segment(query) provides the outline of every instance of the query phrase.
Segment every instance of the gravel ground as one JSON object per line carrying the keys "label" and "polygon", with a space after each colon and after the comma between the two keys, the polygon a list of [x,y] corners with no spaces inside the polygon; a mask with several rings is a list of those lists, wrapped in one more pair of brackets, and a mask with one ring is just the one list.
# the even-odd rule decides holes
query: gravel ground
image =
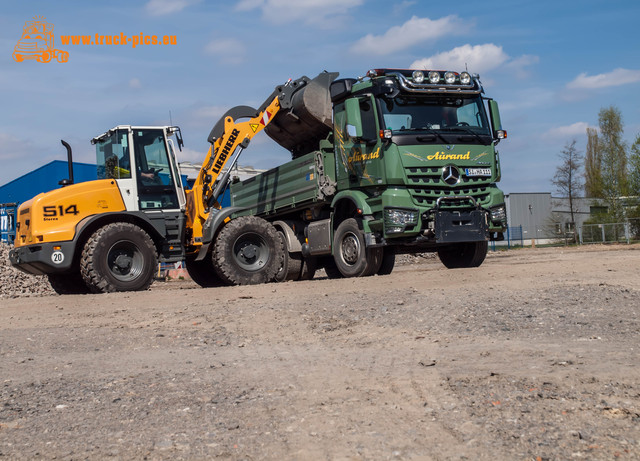
{"label": "gravel ground", "polygon": [[338,459],[353,460],[408,459],[554,460],[561,459],[640,459],[639,282],[639,245],[526,250],[492,253],[479,269],[447,270],[434,258],[413,258],[388,276],[337,280],[324,279],[257,286],[201,289],[186,281],[155,283],[148,292],[99,295],[21,297],[0,299],[0,457],[56,459]]}
{"label": "gravel ground", "polygon": [[50,287],[48,280],[45,276],[32,276],[24,273],[12,267],[9,262],[9,251],[11,247],[4,243],[0,243],[0,298],[31,297],[35,296],[52,295],[56,293]]}

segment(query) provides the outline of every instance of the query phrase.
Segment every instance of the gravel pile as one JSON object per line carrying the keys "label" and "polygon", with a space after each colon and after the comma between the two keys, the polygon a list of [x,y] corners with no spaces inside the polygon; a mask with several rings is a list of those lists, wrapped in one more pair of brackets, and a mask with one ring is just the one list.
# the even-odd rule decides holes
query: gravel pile
{"label": "gravel pile", "polygon": [[14,268],[9,261],[9,253],[11,246],[0,242],[0,298],[10,298],[51,295],[55,293],[51,287],[46,276],[34,276],[23,273]]}

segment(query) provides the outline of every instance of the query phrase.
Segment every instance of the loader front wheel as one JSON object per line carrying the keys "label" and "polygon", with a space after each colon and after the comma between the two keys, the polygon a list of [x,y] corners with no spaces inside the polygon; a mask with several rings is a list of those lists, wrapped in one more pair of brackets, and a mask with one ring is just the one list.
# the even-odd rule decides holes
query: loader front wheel
{"label": "loader front wheel", "polygon": [[195,260],[196,255],[188,255],[186,258],[186,268],[189,275],[193,281],[202,287],[207,288],[214,287],[218,287],[226,285],[217,275],[215,271],[213,261],[210,254],[202,260],[198,261]]}
{"label": "loader front wheel", "polygon": [[152,282],[157,265],[157,255],[155,246],[149,235],[141,228],[133,224],[120,222],[106,225],[94,232],[85,245],[81,256],[81,273],[84,280],[91,291],[95,293],[102,293],[120,291],[140,291],[148,289]]}
{"label": "loader front wheel", "polygon": [[214,243],[213,264],[218,276],[225,282],[235,285],[246,285],[263,283],[275,281],[276,277],[283,266],[284,250],[283,242],[274,226],[261,218],[253,216],[244,216],[232,220],[220,231]]}
{"label": "loader front wheel", "polygon": [[66,274],[48,274],[47,276],[50,284],[54,291],[60,295],[75,294],[87,294],[91,292],[85,283],[79,271]]}

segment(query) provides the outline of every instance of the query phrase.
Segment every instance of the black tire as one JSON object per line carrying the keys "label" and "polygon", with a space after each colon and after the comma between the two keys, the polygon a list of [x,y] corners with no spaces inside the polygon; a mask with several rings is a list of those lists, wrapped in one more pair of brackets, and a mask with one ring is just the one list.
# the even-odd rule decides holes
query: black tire
{"label": "black tire", "polygon": [[278,230],[278,234],[282,243],[284,251],[283,263],[281,268],[276,275],[275,280],[277,282],[282,282],[290,280],[294,281],[299,280],[303,264],[302,253],[292,253],[288,251],[284,234]]}
{"label": "black tire", "polygon": [[487,253],[488,245],[486,240],[481,242],[467,242],[454,244],[438,249],[438,255],[442,263],[449,269],[462,268],[479,267],[485,259]]}
{"label": "black tire", "polygon": [[338,279],[344,277],[338,268],[335,261],[332,256],[323,258],[323,267],[329,279]]}
{"label": "black tire", "polygon": [[334,247],[333,252],[336,265],[341,274],[345,277],[356,277],[373,275],[377,272],[382,263],[382,248],[367,248],[362,227],[360,222],[353,218],[349,218],[341,222],[336,231],[334,238]]}
{"label": "black tire", "polygon": [[219,277],[226,283],[237,285],[244,285],[264,283],[274,281],[283,264],[284,253],[283,244],[274,226],[263,219],[253,216],[244,216],[232,220],[220,231],[214,243],[213,258],[214,267]]}
{"label": "black tire", "polygon": [[207,255],[203,260],[195,261],[196,255],[187,255],[185,262],[186,268],[189,275],[193,281],[202,287],[207,288],[224,286],[226,285],[218,276],[214,268],[212,257],[212,255]]}
{"label": "black tire", "polygon": [[303,258],[303,262],[300,275],[298,280],[312,280],[314,277],[318,267],[318,262],[316,257],[309,256],[311,257]]}
{"label": "black tire", "polygon": [[388,247],[384,247],[382,261],[381,265],[377,272],[378,275],[388,275],[392,273],[395,263],[395,256],[396,252],[394,247],[386,246]]}
{"label": "black tire", "polygon": [[93,293],[102,293],[120,291],[140,291],[148,289],[152,283],[157,266],[157,255],[155,246],[149,235],[142,228],[130,223],[119,222],[106,225],[94,232],[85,245],[81,257],[81,274],[86,284]]}
{"label": "black tire", "polygon": [[62,274],[48,274],[47,276],[51,286],[55,292],[61,295],[74,294],[87,294],[91,292],[85,283],[79,271],[77,272]]}

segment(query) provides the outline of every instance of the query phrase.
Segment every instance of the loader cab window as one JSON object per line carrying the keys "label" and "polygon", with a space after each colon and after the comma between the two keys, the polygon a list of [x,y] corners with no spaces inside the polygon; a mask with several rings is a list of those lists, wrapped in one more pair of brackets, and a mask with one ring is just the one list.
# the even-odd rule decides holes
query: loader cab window
{"label": "loader cab window", "polygon": [[173,174],[174,169],[170,165],[163,129],[133,129],[133,144],[136,167],[136,177],[138,184],[138,192],[140,203],[140,209],[167,209],[179,208]]}
{"label": "loader cab window", "polygon": [[126,179],[131,178],[131,165],[129,148],[128,143],[128,132],[125,130],[116,130],[108,133],[96,143],[97,179]]}

